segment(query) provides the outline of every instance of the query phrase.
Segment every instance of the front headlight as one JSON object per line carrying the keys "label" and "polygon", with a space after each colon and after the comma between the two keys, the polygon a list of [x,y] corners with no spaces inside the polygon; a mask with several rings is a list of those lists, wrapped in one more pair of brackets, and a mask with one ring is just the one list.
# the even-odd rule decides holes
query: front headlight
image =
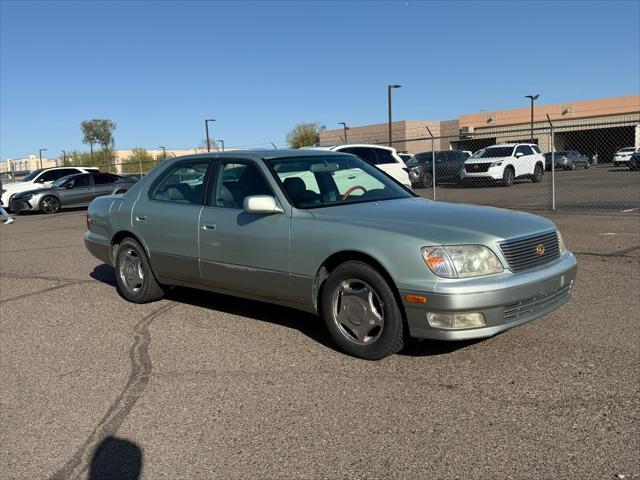
{"label": "front headlight", "polygon": [[23,194],[25,195],[16,196],[15,199],[18,200],[25,201],[29,201],[33,196],[33,194]]}
{"label": "front headlight", "polygon": [[500,166],[502,165],[503,161],[496,161],[491,164],[491,167]]}
{"label": "front headlight", "polygon": [[503,267],[499,260],[492,250],[487,247],[480,245],[461,245],[455,246],[423,247],[421,251],[422,258],[431,271],[438,276],[446,278],[465,278],[486,275],[503,272]]}
{"label": "front headlight", "polygon": [[559,244],[559,250],[561,254],[567,250],[567,249],[562,236],[560,232],[558,230],[557,232]]}

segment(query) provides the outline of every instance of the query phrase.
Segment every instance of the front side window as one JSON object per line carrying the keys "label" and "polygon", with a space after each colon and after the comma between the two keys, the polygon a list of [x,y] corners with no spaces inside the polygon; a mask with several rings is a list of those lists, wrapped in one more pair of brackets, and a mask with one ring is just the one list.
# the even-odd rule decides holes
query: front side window
{"label": "front side window", "polygon": [[278,158],[266,160],[272,172],[280,182],[287,196],[296,208],[316,208],[374,201],[380,201],[403,198],[410,198],[412,195],[382,172],[359,158],[328,156],[326,157],[306,157]]}
{"label": "front side window", "polygon": [[149,194],[150,199],[160,201],[181,204],[194,205],[198,205],[202,204],[203,189],[205,176],[210,162],[207,160],[202,161],[180,162],[171,166],[158,183],[153,186]]}
{"label": "front side window", "polygon": [[64,170],[49,170],[44,172],[37,178],[36,182],[39,183],[52,182],[70,173],[78,173],[76,172],[67,172]]}
{"label": "front side window", "polygon": [[258,195],[268,195],[273,196],[273,192],[269,186],[266,180],[257,167],[249,163],[234,161],[228,161],[221,164],[220,168],[217,175],[214,189],[212,190],[213,196],[210,203],[211,205],[224,208],[242,209],[244,204],[244,199],[249,196]]}
{"label": "front side window", "polygon": [[90,175],[88,174],[84,174],[82,175],[78,175],[72,178],[73,179],[68,182],[72,184],[72,188],[90,187]]}

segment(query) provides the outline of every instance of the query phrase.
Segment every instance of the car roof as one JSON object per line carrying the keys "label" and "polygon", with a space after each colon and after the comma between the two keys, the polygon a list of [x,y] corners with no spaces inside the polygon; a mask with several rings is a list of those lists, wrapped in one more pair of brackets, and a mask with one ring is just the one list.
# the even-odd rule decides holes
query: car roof
{"label": "car roof", "polygon": [[395,151],[395,148],[383,145],[373,144],[341,144],[322,146],[318,146],[304,147],[301,149],[308,150],[314,150],[335,151],[338,149],[355,147],[360,148],[376,148],[383,149],[391,151]]}
{"label": "car roof", "polygon": [[171,160],[203,159],[243,159],[269,159],[295,157],[315,157],[331,155],[341,156],[349,154],[339,152],[331,151],[325,149],[321,150],[309,148],[310,149],[283,149],[275,150],[271,149],[249,150],[238,150],[226,152],[215,152],[199,154],[186,155],[172,158]]}
{"label": "car roof", "polygon": [[484,148],[489,148],[508,147],[514,147],[522,145],[531,146],[537,146],[537,144],[533,143],[502,143],[504,144],[499,144],[490,146]]}

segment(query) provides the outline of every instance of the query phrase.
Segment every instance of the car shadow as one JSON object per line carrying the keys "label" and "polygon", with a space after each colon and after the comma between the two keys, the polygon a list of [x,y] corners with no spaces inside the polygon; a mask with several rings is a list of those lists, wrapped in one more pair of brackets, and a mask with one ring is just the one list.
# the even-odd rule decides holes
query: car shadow
{"label": "car shadow", "polygon": [[[166,295],[165,299],[210,310],[236,315],[296,330],[316,342],[332,350],[337,350],[336,346],[326,329],[323,321],[320,316],[289,307],[191,288],[185,287],[172,287]],[[405,356],[434,356],[447,354],[472,345],[482,340],[458,341],[448,341],[418,340],[410,338],[406,343],[404,349],[397,354]],[[90,275],[93,279],[112,286],[116,286],[115,270],[106,264],[102,264],[94,268]]]}
{"label": "car shadow", "polygon": [[88,480],[105,480],[109,479],[128,480],[137,480],[140,476],[143,464],[143,452],[141,448],[131,441],[111,436],[107,436],[99,445],[95,450],[92,458]]}

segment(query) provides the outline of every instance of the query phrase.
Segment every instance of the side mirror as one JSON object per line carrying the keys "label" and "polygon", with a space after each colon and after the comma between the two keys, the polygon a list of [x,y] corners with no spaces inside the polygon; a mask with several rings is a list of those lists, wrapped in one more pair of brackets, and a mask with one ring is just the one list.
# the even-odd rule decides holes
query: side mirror
{"label": "side mirror", "polygon": [[67,183],[65,183],[64,186],[65,189],[72,189],[73,187],[73,183],[69,182]]}
{"label": "side mirror", "polygon": [[252,196],[245,197],[243,207],[245,212],[256,214],[279,214],[284,213],[283,209],[279,207],[274,197],[266,195],[256,195]]}
{"label": "side mirror", "polygon": [[34,182],[37,183],[45,183],[45,182],[44,178],[41,177],[39,178]]}
{"label": "side mirror", "polygon": [[519,158],[523,156],[524,154],[521,152],[517,152],[515,155],[516,158]]}

